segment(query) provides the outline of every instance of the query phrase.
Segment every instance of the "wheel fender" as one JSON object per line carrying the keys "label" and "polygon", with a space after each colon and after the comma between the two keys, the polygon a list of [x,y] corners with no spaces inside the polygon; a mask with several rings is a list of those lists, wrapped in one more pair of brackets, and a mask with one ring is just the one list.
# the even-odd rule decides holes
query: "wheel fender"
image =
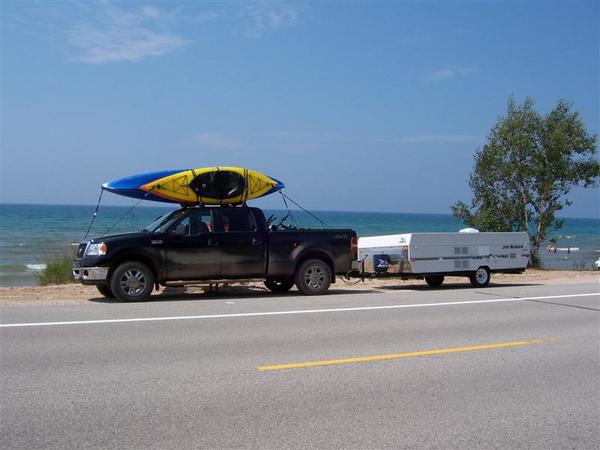
{"label": "wheel fender", "polygon": [[112,272],[122,263],[130,261],[138,261],[143,263],[148,266],[153,273],[155,280],[155,287],[158,289],[160,277],[160,267],[157,261],[150,255],[142,251],[125,251],[115,256],[111,262],[108,276],[108,280],[112,276]]}
{"label": "wheel fender", "polygon": [[320,259],[327,263],[331,271],[332,279],[332,283],[335,279],[335,272],[333,263],[334,259],[331,251],[320,246],[310,246],[308,247],[295,249],[292,253],[294,264],[294,274],[297,269],[300,263],[306,259],[313,258]]}

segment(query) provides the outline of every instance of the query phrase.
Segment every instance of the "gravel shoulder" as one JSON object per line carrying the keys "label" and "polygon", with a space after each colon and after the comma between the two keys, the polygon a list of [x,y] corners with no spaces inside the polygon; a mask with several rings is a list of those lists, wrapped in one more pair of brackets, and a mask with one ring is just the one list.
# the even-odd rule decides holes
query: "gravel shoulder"
{"label": "gravel shoulder", "polygon": [[[30,304],[63,304],[84,303],[92,299],[101,298],[95,286],[85,286],[78,284],[18,287],[0,287],[0,305]],[[600,282],[600,272],[568,271],[555,271],[531,269],[522,274],[515,275],[509,274],[493,274],[491,286],[539,284],[545,285],[593,282]],[[266,294],[266,290],[261,283],[251,283],[243,285],[237,284],[219,287],[218,292],[208,292],[207,287],[162,288],[152,295],[162,298],[195,295],[199,296],[208,295],[216,296],[223,295],[240,296]],[[337,283],[331,287],[332,291],[342,293],[349,290],[355,291],[359,290],[372,291],[384,290],[393,287],[400,289],[422,288],[425,284],[423,280],[376,279],[358,283],[354,281],[349,282],[339,279]],[[454,285],[458,287],[469,283],[465,277],[446,277],[444,285],[450,288]]]}

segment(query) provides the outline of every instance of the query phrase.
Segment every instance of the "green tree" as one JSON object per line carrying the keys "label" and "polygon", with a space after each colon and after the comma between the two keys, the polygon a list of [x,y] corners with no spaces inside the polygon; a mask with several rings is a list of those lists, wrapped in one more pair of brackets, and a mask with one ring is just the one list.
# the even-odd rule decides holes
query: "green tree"
{"label": "green tree", "polygon": [[533,100],[529,97],[520,105],[512,97],[508,103],[507,115],[499,118],[487,136],[487,143],[475,153],[474,169],[469,178],[469,184],[473,192],[473,198],[470,206],[460,200],[451,207],[454,216],[483,231],[528,231],[532,245],[532,261],[534,265],[539,264],[539,248],[552,230],[558,230],[562,225],[562,221],[556,218],[556,213],[570,204],[567,195],[573,186],[593,187],[597,184],[600,173],[600,164],[597,158],[597,136],[588,133],[577,112],[573,111],[570,103],[562,100],[544,117],[535,110]]}

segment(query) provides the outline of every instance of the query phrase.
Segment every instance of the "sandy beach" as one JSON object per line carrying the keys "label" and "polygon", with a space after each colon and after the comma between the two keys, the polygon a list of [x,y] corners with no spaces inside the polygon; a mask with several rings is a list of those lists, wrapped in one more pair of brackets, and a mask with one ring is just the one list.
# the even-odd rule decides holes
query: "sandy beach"
{"label": "sandy beach", "polygon": [[[0,304],[61,304],[84,303],[89,301],[116,302],[116,300],[106,299],[100,296],[95,286],[84,286],[80,284],[17,287],[0,287]],[[600,273],[589,271],[558,271],[531,269],[522,274],[493,274],[491,285],[526,285],[537,284],[544,285],[578,283],[595,281],[600,283]],[[220,286],[217,291],[209,292],[206,287],[189,286],[184,288],[163,288],[153,293],[151,300],[201,299],[253,295],[267,295],[268,292],[261,283],[249,283],[243,285],[239,284]],[[392,289],[427,289],[426,283],[421,280],[375,279],[362,282],[355,280],[348,281],[338,278],[338,281],[330,288],[330,293],[342,293],[346,291],[384,291]],[[446,277],[443,288],[452,288],[469,287],[469,281],[463,277]],[[294,287],[289,295],[297,295]]]}

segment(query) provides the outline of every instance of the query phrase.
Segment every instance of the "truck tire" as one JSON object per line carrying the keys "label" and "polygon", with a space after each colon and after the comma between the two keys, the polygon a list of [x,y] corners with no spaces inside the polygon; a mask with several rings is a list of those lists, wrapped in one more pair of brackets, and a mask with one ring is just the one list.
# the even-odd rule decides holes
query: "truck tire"
{"label": "truck tire", "polygon": [[107,298],[115,298],[115,296],[109,286],[104,284],[100,284],[102,285],[96,285],[97,290],[98,290],[101,295]]}
{"label": "truck tire", "polygon": [[476,271],[471,274],[470,279],[471,285],[475,287],[485,287],[489,285],[491,277],[490,271],[487,267],[481,266]]}
{"label": "truck tire", "polygon": [[283,293],[288,292],[294,284],[294,279],[292,278],[290,279],[267,279],[264,283],[267,289],[272,292]]}
{"label": "truck tire", "polygon": [[117,298],[124,301],[136,301],[143,300],[149,297],[153,290],[154,284],[154,276],[149,267],[142,263],[137,261],[130,261],[122,264],[117,267],[112,274],[110,281],[110,289]]}
{"label": "truck tire", "polygon": [[309,259],[302,262],[297,269],[295,275],[295,283],[298,290],[305,295],[319,295],[325,293],[330,287],[332,277],[330,268],[327,263],[319,259]]}
{"label": "truck tire", "polygon": [[436,288],[441,287],[443,283],[444,279],[444,276],[428,276],[424,278],[429,287]]}

